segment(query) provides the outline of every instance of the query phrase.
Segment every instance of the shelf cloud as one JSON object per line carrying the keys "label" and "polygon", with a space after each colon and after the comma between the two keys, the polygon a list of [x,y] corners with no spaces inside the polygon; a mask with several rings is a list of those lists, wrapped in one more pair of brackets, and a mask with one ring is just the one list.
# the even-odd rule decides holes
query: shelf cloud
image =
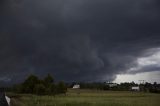
{"label": "shelf cloud", "polygon": [[[130,74],[152,71],[156,70],[159,71],[160,67],[157,67],[157,63],[155,64],[150,63],[154,58],[153,62],[159,62],[159,57],[157,61],[155,57],[146,53],[155,52],[155,54],[160,46],[160,5],[160,0],[137,0],[139,1],[131,0],[90,0],[1,0],[0,3],[0,75],[1,79],[11,79],[12,82],[18,82],[24,80],[25,76],[30,74],[34,74],[44,77],[42,76],[48,73],[54,74],[55,79],[69,81],[97,81],[114,80],[117,74],[128,73],[128,70],[136,68],[144,64],[143,68]],[[148,57],[144,58],[144,56],[152,56]]]}

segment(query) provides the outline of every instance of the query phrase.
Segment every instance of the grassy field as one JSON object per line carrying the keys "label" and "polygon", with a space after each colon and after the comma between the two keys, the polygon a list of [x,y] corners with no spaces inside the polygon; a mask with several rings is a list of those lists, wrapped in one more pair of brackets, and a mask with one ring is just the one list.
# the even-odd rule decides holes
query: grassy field
{"label": "grassy field", "polygon": [[69,89],[67,95],[59,95],[54,97],[52,96],[44,96],[26,95],[21,95],[13,96],[13,94],[12,95],[12,101],[11,99],[13,105],[11,106],[160,106],[160,94],[143,93],[137,92],[132,92],[114,91],[104,91],[86,90],[73,90]]}

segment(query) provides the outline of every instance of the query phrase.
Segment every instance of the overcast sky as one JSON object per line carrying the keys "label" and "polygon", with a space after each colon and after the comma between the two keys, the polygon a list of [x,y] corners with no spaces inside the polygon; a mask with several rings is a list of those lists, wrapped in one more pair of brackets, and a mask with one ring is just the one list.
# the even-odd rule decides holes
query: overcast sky
{"label": "overcast sky", "polygon": [[160,4],[160,0],[1,0],[0,3],[0,82],[19,82],[24,80],[28,75],[33,74],[42,77],[48,73],[51,73],[57,80],[74,81],[114,81],[121,82],[133,80],[137,81],[143,79],[147,81],[155,81],[160,82],[159,75],[160,77]]}

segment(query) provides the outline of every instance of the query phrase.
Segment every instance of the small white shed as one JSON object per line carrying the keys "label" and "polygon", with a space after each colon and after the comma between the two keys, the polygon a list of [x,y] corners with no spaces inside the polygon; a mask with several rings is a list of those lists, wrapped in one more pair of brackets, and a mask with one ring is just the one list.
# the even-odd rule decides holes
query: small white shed
{"label": "small white shed", "polygon": [[80,89],[80,85],[78,84],[77,84],[73,86],[73,89]]}
{"label": "small white shed", "polygon": [[115,83],[109,83],[109,85],[108,83],[109,87],[116,87],[118,85]]}
{"label": "small white shed", "polygon": [[130,89],[133,91],[140,91],[140,87],[138,86],[134,86]]}

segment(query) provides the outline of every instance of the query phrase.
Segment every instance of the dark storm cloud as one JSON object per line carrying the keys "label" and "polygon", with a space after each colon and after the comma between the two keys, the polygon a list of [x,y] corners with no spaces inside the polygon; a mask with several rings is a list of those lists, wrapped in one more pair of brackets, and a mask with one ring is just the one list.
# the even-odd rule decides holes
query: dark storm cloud
{"label": "dark storm cloud", "polygon": [[57,79],[71,81],[90,81],[113,80],[118,73],[125,73],[127,69],[134,66],[136,58],[143,55],[145,50],[158,47],[160,46],[160,30],[159,32],[160,24],[160,4],[159,0],[138,0],[140,1],[131,0],[61,0],[2,0],[0,6],[1,6],[0,23],[0,71],[1,71],[0,75],[1,79],[8,78],[19,80],[23,79],[27,75],[31,73],[37,74],[41,76],[48,73],[52,73]]}

